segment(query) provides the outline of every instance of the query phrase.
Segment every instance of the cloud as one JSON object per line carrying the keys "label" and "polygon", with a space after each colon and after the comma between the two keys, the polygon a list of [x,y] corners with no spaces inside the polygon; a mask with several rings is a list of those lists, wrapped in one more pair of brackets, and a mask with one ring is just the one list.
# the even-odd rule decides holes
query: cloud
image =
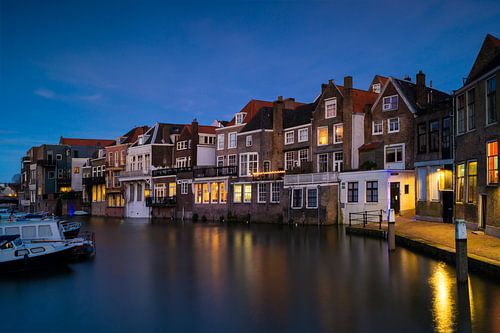
{"label": "cloud", "polygon": [[48,99],[56,99],[56,95],[52,90],[44,88],[39,88],[34,91],[35,95]]}

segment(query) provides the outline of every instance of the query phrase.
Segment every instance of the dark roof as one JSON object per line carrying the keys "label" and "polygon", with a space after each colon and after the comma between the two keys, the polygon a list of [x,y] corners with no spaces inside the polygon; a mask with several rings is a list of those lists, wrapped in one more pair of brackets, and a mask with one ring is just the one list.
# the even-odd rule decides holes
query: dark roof
{"label": "dark roof", "polygon": [[133,143],[137,140],[138,136],[143,134],[148,131],[149,127],[150,126],[141,126],[139,127],[135,127],[128,132],[124,135],[121,144],[132,143]]}
{"label": "dark roof", "polygon": [[243,128],[240,132],[247,132],[260,129],[273,129],[273,107],[262,107],[250,120]]}
{"label": "dark roof", "polygon": [[284,110],[283,117],[283,128],[290,128],[302,125],[310,124],[312,117],[312,113],[316,108],[319,100],[318,98],[315,102],[296,107],[294,110]]}
{"label": "dark roof", "polygon": [[500,40],[492,35],[487,33],[480,50],[472,67],[465,83],[467,84],[473,81],[496,67],[500,65]]}
{"label": "dark roof", "polygon": [[[175,134],[180,134],[185,125],[181,124],[160,123],[156,123],[153,127],[149,128],[149,130],[145,133],[146,139],[143,143],[143,145],[150,144],[173,144],[170,135]],[[131,146],[139,146],[138,140]]]}
{"label": "dark roof", "polygon": [[[273,103],[272,102],[259,100],[251,99],[239,112],[239,113],[243,112],[247,114],[244,118],[243,123],[248,123],[259,110],[263,107],[272,107]],[[235,115],[231,120],[226,126],[235,125]]]}
{"label": "dark roof", "polygon": [[70,138],[65,138],[61,136],[60,138],[60,142],[59,143],[63,145],[76,146],[95,147],[99,146],[101,147],[105,147],[114,144],[115,142],[114,140],[100,139],[92,139]]}
{"label": "dark roof", "polygon": [[[417,111],[423,109],[416,103],[416,85],[410,81],[397,79],[396,78],[392,78],[394,82],[398,85],[402,93],[410,105]],[[430,87],[426,87],[426,93],[431,94],[432,98],[431,106],[437,104],[450,100],[451,96],[448,94]]]}

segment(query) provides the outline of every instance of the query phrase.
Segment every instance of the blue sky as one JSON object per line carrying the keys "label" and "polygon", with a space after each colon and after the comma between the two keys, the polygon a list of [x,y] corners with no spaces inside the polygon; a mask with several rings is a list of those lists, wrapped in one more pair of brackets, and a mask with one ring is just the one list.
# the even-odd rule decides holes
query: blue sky
{"label": "blue sky", "polygon": [[318,93],[321,83],[331,79],[342,82],[344,75],[352,75],[355,87],[366,88],[374,75],[413,76],[421,68],[437,89],[450,91],[459,87],[462,79],[467,75],[486,33],[500,35],[500,6],[498,2],[429,1],[309,2],[219,2],[209,3],[126,1],[6,1],[1,1],[0,78],[0,181],[8,181],[19,170],[20,159],[29,147],[45,143],[56,143],[60,136],[114,138],[136,125],[149,125],[155,122],[190,122],[195,116],[201,123],[209,123],[214,119],[228,119],[251,98],[274,100],[279,94],[309,103]]}

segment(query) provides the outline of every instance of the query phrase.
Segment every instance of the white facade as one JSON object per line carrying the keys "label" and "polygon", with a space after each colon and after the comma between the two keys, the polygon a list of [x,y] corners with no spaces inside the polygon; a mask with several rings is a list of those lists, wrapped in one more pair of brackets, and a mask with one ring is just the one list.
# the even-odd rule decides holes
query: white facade
{"label": "white facade", "polygon": [[216,156],[215,149],[216,149],[214,145],[198,145],[197,150],[197,165],[200,166],[212,166],[216,165]]}
{"label": "white facade", "polygon": [[364,113],[354,113],[352,116],[352,134],[351,157],[351,165],[352,169],[358,169],[359,165],[359,148],[363,145],[365,140],[364,137]]}
{"label": "white facade", "polygon": [[87,158],[72,158],[71,165],[72,165],[71,172],[71,185],[72,191],[83,191],[83,184],[82,180],[83,176],[83,166],[87,163],[89,159]]}
{"label": "white facade", "polygon": [[[339,177],[341,182],[340,192],[341,214],[344,224],[349,224],[349,213],[360,213],[366,211],[378,211],[383,210],[383,220],[386,221],[387,217],[387,211],[391,206],[391,182],[395,186],[399,182],[399,194],[397,194],[399,202],[399,209],[401,213],[410,212],[415,209],[415,179],[413,170],[371,170],[369,171],[357,171],[340,173]],[[362,221],[353,221],[353,223],[362,223]],[[357,186],[357,195],[354,194],[356,186]],[[377,190],[373,190],[375,183]]]}

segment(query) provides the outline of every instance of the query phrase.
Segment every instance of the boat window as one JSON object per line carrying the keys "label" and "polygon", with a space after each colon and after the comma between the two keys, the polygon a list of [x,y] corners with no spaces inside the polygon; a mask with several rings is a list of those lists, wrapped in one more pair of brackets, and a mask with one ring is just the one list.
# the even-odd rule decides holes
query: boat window
{"label": "boat window", "polygon": [[38,231],[39,237],[49,237],[53,236],[53,234],[50,225],[41,225],[38,227]]}
{"label": "boat window", "polygon": [[32,252],[33,254],[45,252],[45,248],[43,247],[35,247],[37,248],[32,248],[31,250],[31,254]]}
{"label": "boat window", "polygon": [[36,238],[36,226],[23,226],[22,229],[22,238]]}
{"label": "boat window", "polygon": [[20,234],[19,229],[19,227],[5,227],[5,235],[18,235]]}
{"label": "boat window", "polygon": [[7,242],[3,244],[0,247],[1,250],[8,249],[14,248],[13,247],[13,246],[12,242]]}
{"label": "boat window", "polygon": [[29,251],[26,249],[23,249],[15,251],[15,256],[21,256],[25,257],[24,256],[29,254]]}
{"label": "boat window", "polygon": [[22,245],[22,241],[21,238],[18,238],[14,240],[13,243],[16,247],[18,247]]}

